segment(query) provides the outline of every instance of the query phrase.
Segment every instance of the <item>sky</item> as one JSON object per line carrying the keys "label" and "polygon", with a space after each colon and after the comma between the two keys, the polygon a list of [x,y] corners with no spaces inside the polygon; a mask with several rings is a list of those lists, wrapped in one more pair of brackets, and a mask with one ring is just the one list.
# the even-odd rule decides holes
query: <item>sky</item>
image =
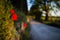
{"label": "sky", "polygon": [[[55,11],[51,10],[49,13],[53,16],[59,16],[60,18],[60,9],[54,8],[53,8]],[[29,0],[27,0],[28,9],[29,11],[32,5]],[[57,5],[53,2],[51,3],[52,7]],[[41,14],[44,16],[45,16],[45,14]],[[58,11],[57,13],[56,11],[57,9]]]}
{"label": "sky", "polygon": [[30,2],[30,0],[27,0],[28,9],[29,11],[32,5]]}

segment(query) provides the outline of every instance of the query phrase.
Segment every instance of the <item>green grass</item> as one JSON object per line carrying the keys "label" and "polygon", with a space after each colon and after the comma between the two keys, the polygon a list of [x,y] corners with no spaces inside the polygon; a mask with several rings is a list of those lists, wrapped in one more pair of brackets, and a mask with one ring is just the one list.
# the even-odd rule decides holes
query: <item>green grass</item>
{"label": "green grass", "polygon": [[55,17],[53,16],[48,18],[48,21],[44,21],[45,17],[43,16],[41,17],[43,22],[42,23],[49,25],[53,27],[60,28],[60,17]]}
{"label": "green grass", "polygon": [[60,28],[60,22],[56,22],[48,21],[43,21],[43,23],[49,25],[53,27]]}

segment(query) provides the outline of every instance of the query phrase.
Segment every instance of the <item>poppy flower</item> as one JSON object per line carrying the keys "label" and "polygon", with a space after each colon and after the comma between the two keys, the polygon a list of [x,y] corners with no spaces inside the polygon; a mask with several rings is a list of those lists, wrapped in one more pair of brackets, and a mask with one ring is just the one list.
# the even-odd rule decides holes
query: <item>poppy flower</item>
{"label": "poppy flower", "polygon": [[10,12],[12,14],[16,13],[15,12],[14,9],[11,9]]}
{"label": "poppy flower", "polygon": [[23,25],[25,29],[27,26],[27,24],[25,23]]}
{"label": "poppy flower", "polygon": [[18,18],[17,14],[15,13],[14,13],[11,18],[13,21],[16,21]]}

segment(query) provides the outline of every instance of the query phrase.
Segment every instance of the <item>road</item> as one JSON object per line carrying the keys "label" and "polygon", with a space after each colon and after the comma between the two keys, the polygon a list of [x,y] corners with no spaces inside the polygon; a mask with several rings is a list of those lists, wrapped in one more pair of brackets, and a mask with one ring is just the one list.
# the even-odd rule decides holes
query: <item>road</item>
{"label": "road", "polygon": [[57,28],[43,24],[35,21],[31,21],[30,24],[31,25],[30,30],[30,34],[31,40],[60,40],[60,29],[58,28]]}

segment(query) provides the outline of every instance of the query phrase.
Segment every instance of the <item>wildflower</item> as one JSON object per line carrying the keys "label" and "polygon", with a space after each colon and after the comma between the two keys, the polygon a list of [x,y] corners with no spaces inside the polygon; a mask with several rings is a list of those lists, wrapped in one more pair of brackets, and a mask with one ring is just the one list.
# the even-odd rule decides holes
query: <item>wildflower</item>
{"label": "wildflower", "polygon": [[13,21],[16,21],[18,18],[17,14],[15,13],[14,13],[11,18]]}
{"label": "wildflower", "polygon": [[11,9],[10,12],[12,14],[16,13],[15,12],[14,9]]}

